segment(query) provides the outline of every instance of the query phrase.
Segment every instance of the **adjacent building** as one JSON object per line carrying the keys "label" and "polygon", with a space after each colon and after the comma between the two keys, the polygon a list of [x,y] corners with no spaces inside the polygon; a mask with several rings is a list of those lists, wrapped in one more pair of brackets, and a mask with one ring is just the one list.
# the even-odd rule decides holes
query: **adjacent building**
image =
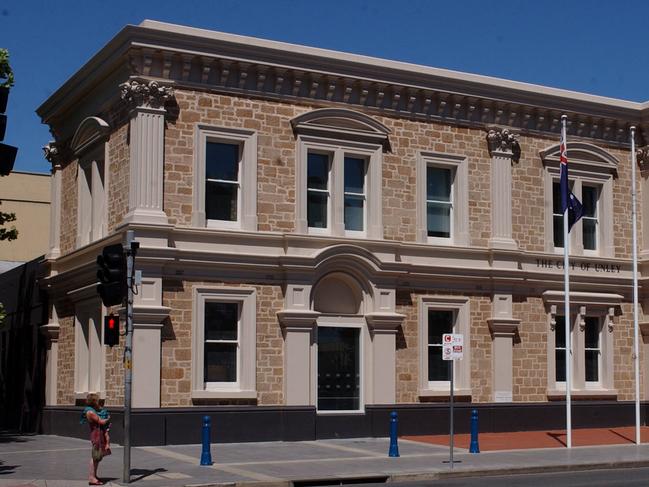
{"label": "adjacent building", "polygon": [[[649,105],[391,61],[149,21],[122,30],[37,110],[56,138],[46,149],[53,168],[51,236],[42,285],[49,297],[49,321],[42,326],[50,339],[47,393],[50,428],[57,428],[89,391],[99,391],[114,408],[123,403],[123,348],[102,346],[102,317],[108,312],[97,297],[95,259],[105,245],[124,241],[126,230],[133,230],[141,245],[136,262],[144,277],[136,295],[133,358],[133,400],[141,443],[190,441],[206,411],[224,420],[219,439],[288,439],[385,433],[389,410],[399,410],[405,431],[444,431],[451,367],[441,356],[441,335],[450,331],[465,335],[465,359],[454,364],[455,396],[486,414],[485,428],[511,429],[563,424],[564,360],[572,360],[576,425],[633,420],[628,402],[634,398],[631,287],[631,190],[630,128],[635,125],[638,147],[647,143]],[[572,190],[584,202],[585,216],[571,231],[571,317],[563,316],[563,246],[558,195],[560,118],[566,113]],[[640,299],[646,300],[649,212],[647,150],[639,149]],[[641,355],[643,400],[649,388],[645,350]],[[563,327],[570,326],[574,353],[566,354]]]}
{"label": "adjacent building", "polygon": [[5,228],[15,227],[18,231],[19,239],[11,241],[3,241],[0,247],[0,272],[10,269],[47,253],[49,246],[50,193],[50,175],[48,174],[12,171],[10,175],[0,178],[0,211],[16,214],[16,221],[4,224]]}

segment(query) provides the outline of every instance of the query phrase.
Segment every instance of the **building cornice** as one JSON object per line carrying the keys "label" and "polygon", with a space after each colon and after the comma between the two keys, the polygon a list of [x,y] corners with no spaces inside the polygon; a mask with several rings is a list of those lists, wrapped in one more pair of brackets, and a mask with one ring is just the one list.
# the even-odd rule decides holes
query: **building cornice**
{"label": "building cornice", "polygon": [[130,77],[157,80],[177,87],[297,102],[317,103],[323,106],[340,106],[393,116],[484,128],[490,125],[513,127],[521,134],[559,134],[561,114],[566,113],[569,119],[568,132],[570,136],[594,139],[616,146],[628,146],[630,125],[640,126],[640,140],[649,128],[649,105],[494,78],[344,53],[149,21],[145,21],[139,26],[127,26],[36,110],[46,124],[55,125],[65,119],[65,114],[95,90],[101,90],[104,80],[119,72],[123,83]]}

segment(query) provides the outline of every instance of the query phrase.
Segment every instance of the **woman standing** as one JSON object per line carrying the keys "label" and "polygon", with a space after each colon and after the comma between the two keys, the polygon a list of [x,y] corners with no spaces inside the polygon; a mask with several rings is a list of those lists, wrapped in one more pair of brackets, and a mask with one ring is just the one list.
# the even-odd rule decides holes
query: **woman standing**
{"label": "woman standing", "polygon": [[104,485],[97,477],[97,471],[98,465],[106,453],[105,450],[104,435],[100,427],[110,422],[110,419],[101,419],[97,413],[101,408],[98,394],[94,393],[89,393],[86,400],[87,405],[82,414],[82,422],[88,422],[90,430],[90,439],[92,447],[89,474],[89,485]]}

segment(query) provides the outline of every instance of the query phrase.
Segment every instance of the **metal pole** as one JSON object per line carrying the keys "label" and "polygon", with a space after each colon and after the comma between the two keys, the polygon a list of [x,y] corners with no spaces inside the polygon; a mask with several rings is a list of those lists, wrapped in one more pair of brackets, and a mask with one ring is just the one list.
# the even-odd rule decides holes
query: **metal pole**
{"label": "metal pole", "polygon": [[453,372],[454,366],[454,359],[450,363],[450,468],[453,469],[453,465],[454,461],[453,457],[454,449],[454,376]]}
{"label": "metal pole", "polygon": [[[566,420],[567,448],[572,448],[571,405],[571,367],[572,353],[570,337],[571,326],[569,296],[569,240],[568,217],[569,210],[566,207],[563,217],[564,255],[564,290],[565,298],[564,319],[565,341],[566,345],[565,356],[566,408]],[[566,127],[567,116],[563,114],[561,118],[562,124],[562,140],[566,147],[567,152]]]}
{"label": "metal pole", "polygon": [[123,483],[130,483],[131,446],[130,427],[132,384],[132,349],[133,327],[133,287],[134,267],[135,251],[132,249],[134,241],[134,231],[130,230],[127,233],[126,243],[127,263],[127,297],[126,320],[126,339],[124,353],[124,371],[125,375],[124,384],[124,436]]}
{"label": "metal pole", "polygon": [[641,444],[640,431],[640,392],[639,351],[638,314],[638,287],[637,264],[637,233],[636,192],[636,161],[635,138],[635,126],[630,127],[631,147],[632,179],[632,220],[633,272],[633,301],[634,333],[634,352],[633,356],[635,369],[635,430],[636,444]]}

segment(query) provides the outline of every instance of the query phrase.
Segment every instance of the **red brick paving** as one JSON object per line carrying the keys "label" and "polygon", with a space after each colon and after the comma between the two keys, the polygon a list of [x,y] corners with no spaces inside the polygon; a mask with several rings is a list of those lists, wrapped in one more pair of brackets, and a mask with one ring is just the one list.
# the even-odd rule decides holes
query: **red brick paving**
{"label": "red brick paving", "polygon": [[[479,446],[481,451],[513,450],[539,448],[554,448],[565,447],[566,437],[565,430],[545,430],[541,431],[507,432],[501,433],[480,433],[479,438]],[[630,427],[612,428],[572,429],[572,440],[573,446],[631,444],[635,443],[635,427]],[[449,435],[422,435],[420,436],[403,436],[404,439],[439,445],[449,445]],[[455,434],[454,439],[455,447],[469,449],[470,434]],[[649,427],[642,426],[641,431],[641,442],[649,442]]]}

